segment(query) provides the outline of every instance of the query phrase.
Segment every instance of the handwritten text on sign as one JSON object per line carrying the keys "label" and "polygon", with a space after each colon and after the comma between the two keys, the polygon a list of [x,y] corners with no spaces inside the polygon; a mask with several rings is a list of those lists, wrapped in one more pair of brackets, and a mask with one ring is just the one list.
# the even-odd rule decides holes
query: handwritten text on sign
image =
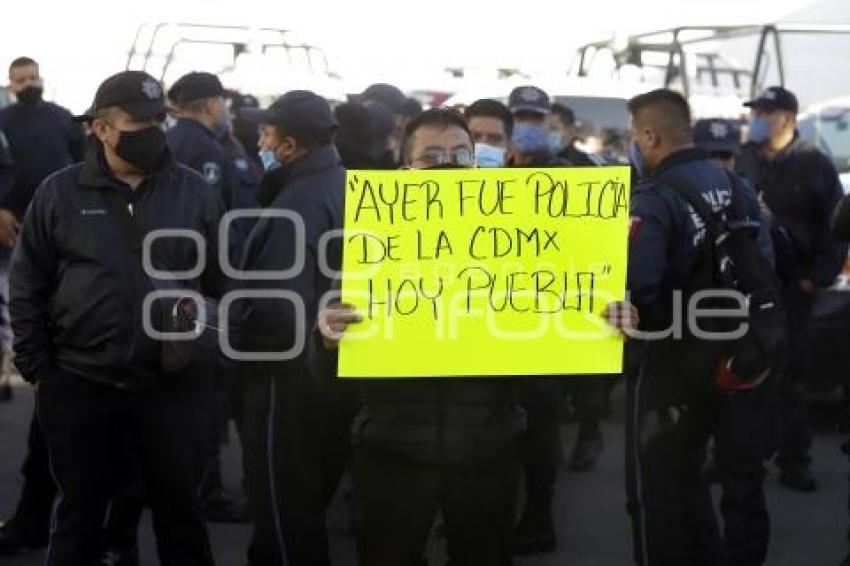
{"label": "handwritten text on sign", "polygon": [[630,174],[627,167],[596,168],[423,170],[419,171],[349,171],[346,182],[342,301],[355,305],[366,321],[352,328],[341,344],[339,371],[341,377],[403,377],[549,375],[616,373],[622,369],[622,342],[598,317],[608,303],[624,298],[629,214]]}

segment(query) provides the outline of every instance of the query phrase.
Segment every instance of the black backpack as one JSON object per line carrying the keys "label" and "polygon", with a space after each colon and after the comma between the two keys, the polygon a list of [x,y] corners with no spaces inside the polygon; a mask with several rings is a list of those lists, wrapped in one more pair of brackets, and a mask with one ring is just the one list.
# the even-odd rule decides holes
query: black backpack
{"label": "black backpack", "polygon": [[[725,339],[710,340],[694,335],[688,320],[688,309],[685,308],[684,330],[681,342],[676,347],[679,364],[701,389],[723,389],[722,382],[730,377],[745,390],[747,384],[758,384],[782,365],[785,336],[785,315],[782,303],[781,285],[772,265],[759,249],[757,239],[759,224],[747,221],[747,207],[740,178],[730,173],[731,197],[729,205],[717,213],[694,186],[664,181],[678,193],[704,222],[706,232],[704,240],[700,243],[694,268],[682,290],[686,308],[696,293],[712,290],[738,292],[746,298],[743,316],[702,315],[696,324],[702,332],[727,334]],[[716,296],[712,294],[696,303],[699,309],[740,309],[740,299]],[[739,337],[731,338],[731,334],[744,323],[748,330]]]}

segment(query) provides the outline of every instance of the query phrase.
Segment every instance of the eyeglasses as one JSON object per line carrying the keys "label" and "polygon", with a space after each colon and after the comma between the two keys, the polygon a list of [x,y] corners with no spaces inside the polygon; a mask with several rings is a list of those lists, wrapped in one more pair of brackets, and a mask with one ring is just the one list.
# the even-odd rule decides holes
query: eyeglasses
{"label": "eyeglasses", "polygon": [[412,159],[410,164],[421,164],[423,168],[436,167],[442,165],[448,165],[464,167],[472,165],[474,158],[472,149],[465,147],[460,147],[449,152],[436,149],[427,150],[419,156]]}

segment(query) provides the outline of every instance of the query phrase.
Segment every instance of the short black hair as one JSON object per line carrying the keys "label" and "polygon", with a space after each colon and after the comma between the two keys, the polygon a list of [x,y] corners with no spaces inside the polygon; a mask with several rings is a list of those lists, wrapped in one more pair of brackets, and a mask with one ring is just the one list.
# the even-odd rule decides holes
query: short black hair
{"label": "short black hair", "polygon": [[464,116],[452,109],[448,108],[437,107],[425,111],[415,117],[409,122],[405,128],[402,144],[402,160],[407,161],[408,157],[410,141],[418,129],[425,127],[434,127],[444,129],[448,127],[455,126],[464,130],[468,136],[471,143],[474,144],[473,137]]}
{"label": "short black hair", "polygon": [[574,126],[576,122],[576,117],[574,111],[567,106],[559,103],[553,103],[550,108],[553,115],[557,115],[563,124],[568,127]]}
{"label": "short black hair", "polygon": [[692,142],[693,138],[692,121],[692,116],[689,103],[683,95],[670,89],[657,89],[637,96],[628,101],[627,108],[635,121],[652,110],[652,125],[660,131],[670,137],[671,141],[678,143]]}
{"label": "short black hair", "polygon": [[512,135],[514,124],[513,116],[507,106],[496,100],[490,99],[481,99],[474,102],[467,107],[464,114],[467,121],[474,117],[488,117],[498,119],[502,121],[508,138]]}
{"label": "short black hair", "polygon": [[39,67],[38,63],[33,59],[29,57],[18,57],[12,61],[9,67],[10,76],[13,69],[31,66]]}

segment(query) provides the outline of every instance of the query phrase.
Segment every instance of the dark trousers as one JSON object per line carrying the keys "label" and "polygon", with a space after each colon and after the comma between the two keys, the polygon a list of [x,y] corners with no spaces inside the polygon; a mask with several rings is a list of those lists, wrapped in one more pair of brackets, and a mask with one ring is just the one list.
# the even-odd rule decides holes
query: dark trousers
{"label": "dark trousers", "polygon": [[49,461],[47,446],[35,411],[34,411],[28,434],[28,451],[22,469],[22,474],[24,479],[23,490],[13,518],[14,522],[31,537],[36,539],[48,536],[51,513],[56,492],[55,484],[50,474]]}
{"label": "dark trousers", "polygon": [[787,365],[781,381],[780,396],[780,442],[777,463],[782,468],[808,465],[810,461],[809,453],[812,441],[806,397],[810,357],[809,324],[814,297],[806,294],[801,289],[793,288],[785,292],[785,305],[787,316]]}
{"label": "dark trousers", "polygon": [[38,386],[38,411],[50,455],[50,466],[59,494],[46,562],[47,566],[86,566],[94,563],[100,551],[100,542],[109,499],[116,485],[115,470],[125,466],[128,441],[136,452],[139,470],[152,514],[160,564],[164,566],[213,565],[207,530],[201,518],[197,493],[202,453],[199,428],[206,391],[193,378],[179,378],[148,390],[122,390],[64,372],[56,371]]}
{"label": "dark trousers", "polygon": [[529,378],[519,386],[519,404],[525,409],[527,417],[527,429],[520,439],[520,449],[525,480],[526,502],[526,513],[532,515],[549,514],[554,493],[559,464],[561,460],[560,417],[560,409],[563,396],[562,384],[558,380],[548,379]]}
{"label": "dark trousers", "polygon": [[605,415],[607,408],[609,396],[615,382],[612,378],[599,376],[567,378],[564,382],[565,389],[572,395],[573,403],[580,428],[580,434],[584,429],[588,432],[598,430],[599,423]]}
{"label": "dark trousers", "polygon": [[330,504],[345,474],[349,470],[352,452],[351,439],[353,422],[361,407],[360,396],[360,384],[352,381],[335,380],[324,385],[322,397],[323,415],[323,440],[324,489],[324,500],[326,505]]}
{"label": "dark trousers", "polygon": [[451,566],[508,566],[512,564],[511,544],[516,491],[519,472],[519,462],[514,445],[494,456],[473,464],[427,464],[384,450],[355,447],[352,470],[358,533],[358,547],[359,563],[364,566],[422,566],[426,544],[437,513],[441,510],[445,523],[448,555]]}
{"label": "dark trousers", "polygon": [[251,566],[321,566],[329,564],[324,495],[325,490],[322,457],[320,387],[305,371],[301,375],[245,376],[243,427],[243,445],[248,477],[248,490],[254,529],[248,553]]}
{"label": "dark trousers", "polygon": [[754,390],[727,396],[718,396],[719,407],[714,435],[716,463],[719,471],[722,488],[720,508],[724,526],[723,530],[725,566],[755,566],[764,564],[767,557],[770,534],[770,523],[764,490],[765,469],[764,463],[771,455],[775,449],[776,399],[777,380],[771,380]]}
{"label": "dark trousers", "polygon": [[634,544],[634,561],[639,566],[719,566],[722,562],[721,540],[709,488],[702,471],[708,440],[715,428],[714,404],[704,399],[691,399],[676,406],[664,407],[657,404],[653,384],[640,372],[635,376],[630,376],[628,388],[626,450],[627,507],[632,521]]}

